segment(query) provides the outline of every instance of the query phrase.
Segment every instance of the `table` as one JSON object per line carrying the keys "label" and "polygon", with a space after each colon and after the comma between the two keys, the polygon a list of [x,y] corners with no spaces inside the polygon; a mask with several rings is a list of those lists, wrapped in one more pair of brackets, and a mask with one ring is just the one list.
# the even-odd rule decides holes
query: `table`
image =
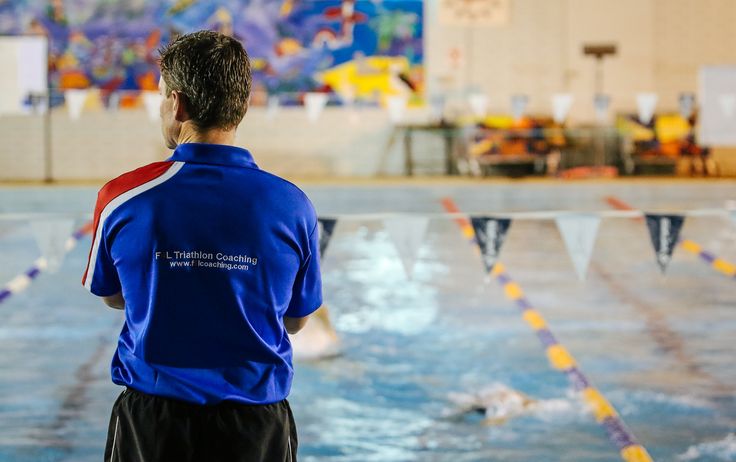
{"label": "table", "polygon": [[455,150],[455,140],[458,134],[458,127],[456,124],[444,121],[436,123],[404,124],[395,125],[395,134],[403,134],[404,171],[407,176],[413,176],[414,170],[413,135],[416,132],[420,132],[441,133],[444,145],[445,165],[445,173],[448,175],[458,175],[459,171],[457,167],[454,150]]}

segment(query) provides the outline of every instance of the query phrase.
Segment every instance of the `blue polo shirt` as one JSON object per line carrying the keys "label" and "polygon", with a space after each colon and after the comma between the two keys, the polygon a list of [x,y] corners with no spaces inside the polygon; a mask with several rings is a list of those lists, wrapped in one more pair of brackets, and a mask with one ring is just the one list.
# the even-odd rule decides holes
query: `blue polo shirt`
{"label": "blue polo shirt", "polygon": [[147,393],[203,404],[232,400],[250,404],[265,404],[280,401],[289,394],[293,374],[291,346],[282,317],[305,317],[322,305],[316,213],[307,196],[293,184],[259,169],[247,150],[231,146],[190,143],[178,146],[171,158],[122,175],[104,186],[98,196],[93,227],[93,241],[83,285],[95,295],[108,297],[121,291],[125,300],[125,321],[112,363],[112,381]]}

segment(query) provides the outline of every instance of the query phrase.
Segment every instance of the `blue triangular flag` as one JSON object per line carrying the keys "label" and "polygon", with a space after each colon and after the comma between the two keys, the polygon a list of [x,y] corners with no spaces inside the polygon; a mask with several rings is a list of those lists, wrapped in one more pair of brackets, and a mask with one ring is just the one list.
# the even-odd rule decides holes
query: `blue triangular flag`
{"label": "blue triangular flag", "polygon": [[331,239],[338,219],[332,218],[318,218],[319,235],[319,239],[320,257],[322,258]]}
{"label": "blue triangular flag", "polygon": [[484,265],[487,271],[490,272],[498,260],[499,254],[509,228],[511,224],[511,220],[507,219],[484,216],[471,217],[471,222],[474,229],[477,243],[481,251]]}
{"label": "blue triangular flag", "polygon": [[679,240],[679,234],[685,219],[684,216],[678,215],[646,214],[646,223],[648,228],[658,264],[662,273],[664,274],[673,254],[675,248]]}

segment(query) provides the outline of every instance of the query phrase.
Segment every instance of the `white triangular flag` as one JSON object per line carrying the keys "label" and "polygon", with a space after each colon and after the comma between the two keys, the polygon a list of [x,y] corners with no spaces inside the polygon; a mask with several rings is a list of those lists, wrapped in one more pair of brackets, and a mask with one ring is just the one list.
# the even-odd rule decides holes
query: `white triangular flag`
{"label": "white triangular flag", "polygon": [[654,115],[656,106],[658,101],[658,97],[656,93],[638,93],[636,97],[639,121],[643,124],[646,125],[650,123]]}
{"label": "white triangular flag", "polygon": [[85,89],[72,89],[64,91],[64,97],[69,115],[72,120],[78,120],[81,116],[85,104],[89,93],[89,91]]}
{"label": "white triangular flag", "polygon": [[307,113],[307,117],[310,122],[316,122],[320,117],[328,101],[328,95],[324,93],[309,92],[304,95],[304,103]]}
{"label": "white triangular flag", "polygon": [[430,220],[426,217],[415,217],[401,217],[389,218],[384,221],[384,225],[398,253],[405,271],[407,278],[411,279],[415,262]]}
{"label": "white triangular flag", "polygon": [[556,217],[556,224],[564,242],[579,279],[585,280],[589,263],[591,258],[601,218],[595,215],[583,214],[569,214]]}
{"label": "white triangular flag", "polygon": [[270,121],[275,119],[280,109],[280,99],[278,95],[270,95],[267,100],[266,119]]}
{"label": "white triangular flag", "polygon": [[608,115],[610,103],[610,97],[605,94],[596,94],[594,98],[594,109],[597,120],[602,123],[608,121]]}
{"label": "white triangular flag", "polygon": [[489,100],[487,95],[480,93],[473,93],[468,96],[468,101],[474,116],[479,118],[487,115]]}
{"label": "white triangular flag", "polygon": [[386,100],[386,106],[389,116],[390,121],[395,124],[400,123],[403,119],[407,108],[408,102],[408,98],[404,95],[389,95]]}
{"label": "white triangular flag", "polygon": [[121,96],[120,92],[114,91],[109,94],[107,105],[107,109],[112,112],[116,111],[120,108]]}
{"label": "white triangular flag", "polygon": [[727,200],[725,203],[725,207],[729,215],[731,222],[735,227],[736,225],[736,200]]}
{"label": "white triangular flag", "polygon": [[439,94],[434,94],[429,98],[431,114],[433,119],[440,120],[444,118],[445,108],[446,102],[446,98],[444,94],[438,93]]}
{"label": "white triangular flag", "polygon": [[351,106],[355,103],[356,95],[356,90],[355,86],[346,80],[342,87],[342,91],[339,92],[339,95],[342,101],[345,106]]}
{"label": "white triangular flag", "polygon": [[720,94],[718,97],[719,104],[721,108],[723,115],[727,118],[733,118],[736,114],[736,94],[728,93],[730,94]]}
{"label": "white triangular flag", "polygon": [[520,94],[516,94],[511,96],[511,109],[512,115],[515,120],[519,120],[525,115],[529,100],[527,95]]}
{"label": "white triangular flag", "polygon": [[568,93],[562,93],[558,94],[552,94],[553,120],[558,124],[562,124],[566,119],[573,102],[573,96]]}
{"label": "white triangular flag", "polygon": [[355,86],[351,84],[347,83],[344,87],[343,91],[339,94],[343,105],[346,110],[348,117],[349,124],[356,125],[359,123],[361,118],[356,109],[356,93]]}
{"label": "white triangular flag", "polygon": [[689,119],[693,115],[695,108],[695,95],[692,93],[681,93],[678,98],[678,102],[679,112],[681,116],[685,119]]}
{"label": "white triangular flag", "polygon": [[31,228],[37,244],[42,256],[45,260],[47,270],[52,273],[56,272],[60,267],[66,254],[75,243],[72,235],[74,224],[74,220],[66,218],[52,219],[35,220],[31,222]]}
{"label": "white triangular flag", "polygon": [[162,95],[157,91],[143,91],[142,94],[145,108],[147,112],[150,121],[155,122],[159,120],[160,116],[160,110],[162,99]]}

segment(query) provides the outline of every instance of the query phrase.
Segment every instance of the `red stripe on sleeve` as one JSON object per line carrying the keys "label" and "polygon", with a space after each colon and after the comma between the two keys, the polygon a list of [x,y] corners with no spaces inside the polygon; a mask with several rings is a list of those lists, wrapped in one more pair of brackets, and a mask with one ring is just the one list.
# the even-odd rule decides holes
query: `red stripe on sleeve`
{"label": "red stripe on sleeve", "polygon": [[82,284],[85,284],[92,256],[91,254],[95,241],[98,228],[100,224],[100,217],[102,212],[108,204],[117,197],[162,175],[173,165],[173,161],[165,161],[150,164],[124,174],[112,180],[103,186],[99,192],[94,213],[94,219],[92,229],[92,242],[89,253],[87,265],[82,280]]}

